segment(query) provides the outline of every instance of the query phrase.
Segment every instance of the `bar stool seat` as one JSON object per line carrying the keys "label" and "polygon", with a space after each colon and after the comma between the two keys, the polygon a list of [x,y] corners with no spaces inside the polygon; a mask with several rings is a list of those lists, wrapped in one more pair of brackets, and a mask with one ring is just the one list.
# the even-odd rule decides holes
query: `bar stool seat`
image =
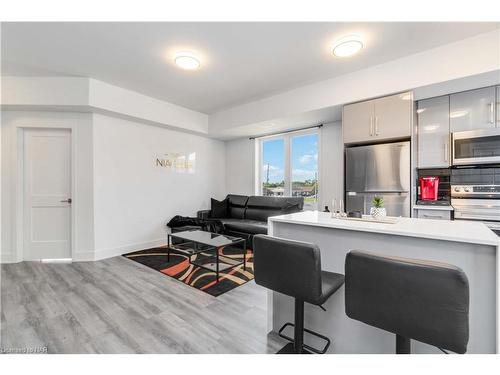
{"label": "bar stool seat", "polygon": [[321,288],[322,292],[316,301],[310,303],[317,305],[323,305],[328,299],[332,295],[341,287],[344,283],[345,278],[343,274],[325,271],[321,271],[322,284]]}

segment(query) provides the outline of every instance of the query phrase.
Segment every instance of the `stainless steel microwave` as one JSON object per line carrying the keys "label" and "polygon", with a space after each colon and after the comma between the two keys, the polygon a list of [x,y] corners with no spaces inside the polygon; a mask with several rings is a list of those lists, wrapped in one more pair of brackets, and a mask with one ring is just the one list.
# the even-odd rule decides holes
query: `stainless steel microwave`
{"label": "stainless steel microwave", "polygon": [[477,164],[500,163],[500,128],[495,128],[493,129],[477,130],[457,132],[452,133],[452,165],[472,165]]}

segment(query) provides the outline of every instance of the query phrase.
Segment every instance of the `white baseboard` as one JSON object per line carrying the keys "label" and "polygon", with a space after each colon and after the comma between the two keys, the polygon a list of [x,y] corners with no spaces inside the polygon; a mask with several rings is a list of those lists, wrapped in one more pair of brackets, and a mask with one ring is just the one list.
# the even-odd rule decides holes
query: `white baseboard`
{"label": "white baseboard", "polygon": [[0,263],[2,264],[15,263],[19,262],[18,260],[14,259],[15,257],[10,253],[0,254]]}
{"label": "white baseboard", "polygon": [[164,238],[159,239],[141,243],[130,244],[117,247],[113,248],[97,249],[93,252],[80,252],[74,255],[73,261],[95,261],[109,258],[125,254],[131,252],[166,245],[166,239]]}

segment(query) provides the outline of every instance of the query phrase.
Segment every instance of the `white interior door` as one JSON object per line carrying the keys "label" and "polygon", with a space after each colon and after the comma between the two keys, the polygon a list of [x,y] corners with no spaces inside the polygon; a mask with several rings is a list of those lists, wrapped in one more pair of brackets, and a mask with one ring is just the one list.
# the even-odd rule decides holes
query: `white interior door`
{"label": "white interior door", "polygon": [[24,260],[52,259],[71,258],[71,130],[50,129],[36,130],[26,129],[24,135]]}

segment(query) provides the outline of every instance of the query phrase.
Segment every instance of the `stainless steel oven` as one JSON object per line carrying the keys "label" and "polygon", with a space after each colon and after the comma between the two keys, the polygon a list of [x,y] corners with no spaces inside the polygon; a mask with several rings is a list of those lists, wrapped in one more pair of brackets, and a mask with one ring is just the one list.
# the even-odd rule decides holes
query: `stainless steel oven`
{"label": "stainless steel oven", "polygon": [[[456,220],[477,220],[485,222],[488,226],[495,226],[500,228],[500,199],[458,199],[452,198],[452,203],[454,210],[454,216]],[[498,188],[500,193],[500,185]]]}
{"label": "stainless steel oven", "polygon": [[482,221],[492,229],[500,230],[500,166],[491,167],[481,166],[463,168],[452,169],[451,176],[451,204],[454,209],[454,216],[455,220],[471,220]]}
{"label": "stainless steel oven", "polygon": [[452,133],[452,165],[468,165],[487,164],[500,163],[500,128],[495,128],[493,129],[477,130],[458,132]]}

